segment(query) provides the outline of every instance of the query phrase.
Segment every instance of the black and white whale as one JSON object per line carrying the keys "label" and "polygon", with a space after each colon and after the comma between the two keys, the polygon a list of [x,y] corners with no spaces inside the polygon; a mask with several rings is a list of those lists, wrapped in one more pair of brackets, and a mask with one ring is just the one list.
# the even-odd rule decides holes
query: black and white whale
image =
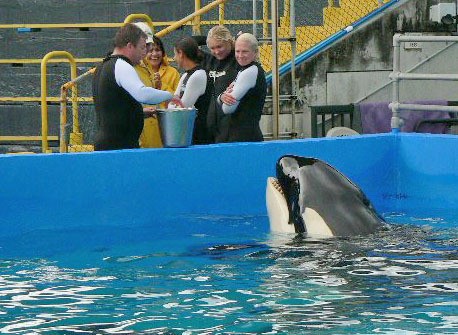
{"label": "black and white whale", "polygon": [[376,211],[361,189],[340,172],[328,164],[316,158],[309,158],[290,155],[285,155],[278,160],[276,166],[276,178],[270,176],[267,181],[266,196],[266,202],[271,231],[278,232],[304,233],[311,237],[349,236],[370,234],[384,227],[385,223],[383,219]]}

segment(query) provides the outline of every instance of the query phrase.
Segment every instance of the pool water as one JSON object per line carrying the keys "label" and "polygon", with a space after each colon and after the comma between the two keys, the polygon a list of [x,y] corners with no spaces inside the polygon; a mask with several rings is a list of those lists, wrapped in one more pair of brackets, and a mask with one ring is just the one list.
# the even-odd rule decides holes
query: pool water
{"label": "pool water", "polygon": [[458,218],[441,213],[437,215],[415,215],[388,213],[384,215],[391,224],[389,230],[371,236],[320,240],[269,234],[267,217],[231,217],[200,216],[167,218],[146,226],[95,227],[89,224],[77,229],[58,229],[40,230],[0,239],[0,334],[312,334],[458,334]]}

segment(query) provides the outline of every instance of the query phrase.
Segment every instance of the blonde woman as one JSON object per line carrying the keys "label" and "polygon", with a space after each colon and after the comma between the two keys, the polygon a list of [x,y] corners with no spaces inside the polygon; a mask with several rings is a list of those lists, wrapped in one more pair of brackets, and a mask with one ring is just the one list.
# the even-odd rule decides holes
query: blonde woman
{"label": "blonde woman", "polygon": [[259,124],[266,96],[267,88],[265,73],[261,65],[257,60],[258,56],[258,42],[254,35],[247,33],[239,35],[235,43],[235,56],[239,66],[239,70],[236,78],[219,97],[219,100],[222,104],[222,110],[225,115],[230,117],[230,121],[227,125],[227,142],[234,142],[263,141],[263,136]]}
{"label": "blonde woman", "polygon": [[[145,85],[154,88],[167,91],[173,94],[177,88],[180,78],[179,72],[173,67],[169,65],[163,43],[158,37],[154,36],[151,30],[147,24],[143,22],[137,22],[136,25],[146,33],[148,37],[147,42],[148,50],[146,56],[136,68],[138,74]],[[157,118],[152,116],[145,118],[143,131],[140,137],[140,146],[143,148],[157,148],[163,146],[161,141],[159,127]],[[156,107],[145,107],[145,111],[154,111]],[[166,108],[166,104],[160,104],[159,108]]]}
{"label": "blonde woman", "polygon": [[229,30],[222,25],[213,27],[208,33],[206,43],[212,55],[207,55],[201,66],[207,71],[211,85],[211,97],[207,114],[207,130],[210,136],[212,142],[227,142],[227,127],[230,117],[222,112],[221,104],[216,100],[236,77],[238,70],[237,62],[235,58],[234,45],[234,39]]}

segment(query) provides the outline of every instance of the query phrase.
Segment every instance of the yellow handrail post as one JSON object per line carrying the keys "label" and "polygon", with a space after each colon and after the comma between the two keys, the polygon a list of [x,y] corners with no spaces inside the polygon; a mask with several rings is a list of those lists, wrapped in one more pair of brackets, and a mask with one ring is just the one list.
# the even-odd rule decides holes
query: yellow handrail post
{"label": "yellow handrail post", "polygon": [[66,137],[67,114],[66,112],[67,110],[67,91],[64,84],[61,87],[60,114],[60,124],[59,145],[59,151],[60,153],[67,152]]}
{"label": "yellow handrail post", "polygon": [[197,11],[192,14],[189,15],[184,18],[165,28],[157,33],[156,36],[161,37],[179,28],[186,23],[190,21],[195,17],[205,13],[209,11],[211,9],[226,1],[227,0],[216,0],[211,3],[203,7]]}
{"label": "yellow handrail post", "polygon": [[[71,77],[72,79],[76,78],[77,73],[76,64],[74,57],[68,52],[64,51],[54,51],[50,52],[44,56],[41,62],[41,105],[42,127],[42,150],[45,154],[50,152],[48,144],[48,117],[47,94],[48,96],[47,87],[47,63],[49,59],[54,58],[61,57],[66,58],[70,62],[71,70]],[[72,95],[73,113],[73,117],[78,119],[77,92],[75,88]]]}
{"label": "yellow handrail post", "polygon": [[[76,85],[72,90],[72,115],[73,123],[72,132],[70,135],[70,142],[77,144],[82,144],[83,142],[83,135],[80,130],[79,123],[78,98],[77,100],[78,95],[78,91]],[[73,74],[72,72],[71,78],[72,80],[76,78],[77,75],[76,70],[76,63],[75,65],[75,70]]]}
{"label": "yellow handrail post", "polygon": [[221,3],[219,6],[219,24],[222,25],[224,24],[225,16],[225,3]]}
{"label": "yellow handrail post", "polygon": [[289,18],[290,14],[290,0],[284,0],[283,17],[288,18]]}
{"label": "yellow handrail post", "polygon": [[[66,140],[66,134],[67,112],[67,92],[71,87],[74,94],[76,91],[76,84],[95,72],[96,68],[94,67],[89,70],[81,75],[75,78],[61,86],[60,108],[60,152],[64,153],[68,151]],[[70,144],[83,146],[83,138],[82,133],[79,137],[80,141],[75,140],[76,136],[71,134],[70,137]],[[77,131],[74,123],[74,134],[76,133],[80,134],[79,131],[79,122],[77,119]]]}
{"label": "yellow handrail post", "polygon": [[126,17],[123,23],[126,24],[126,23],[130,23],[136,20],[141,20],[146,22],[152,30],[152,31],[154,35],[154,25],[152,19],[146,14],[139,13],[135,14],[131,14]]}
{"label": "yellow handrail post", "polygon": [[[192,30],[194,35],[200,35],[201,33],[201,18],[199,14],[198,16],[194,17],[193,22]],[[195,0],[195,12],[196,12],[201,9],[201,0]]]}
{"label": "yellow handrail post", "polygon": [[264,0],[263,3],[263,38],[267,38],[269,35],[268,26],[269,28],[269,0]]}

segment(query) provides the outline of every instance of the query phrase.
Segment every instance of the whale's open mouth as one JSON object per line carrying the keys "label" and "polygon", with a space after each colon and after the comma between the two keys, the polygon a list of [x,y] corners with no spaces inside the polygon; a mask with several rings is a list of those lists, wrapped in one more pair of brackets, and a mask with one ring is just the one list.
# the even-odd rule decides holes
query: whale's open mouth
{"label": "whale's open mouth", "polygon": [[278,179],[273,177],[269,177],[268,179],[269,181],[276,190],[285,197],[285,194],[280,183]]}
{"label": "whale's open mouth", "polygon": [[369,234],[379,229],[383,224],[383,220],[377,213],[361,189],[338,170],[326,163],[315,158],[285,155],[278,160],[276,166],[276,178],[272,177],[267,178],[266,197],[266,203],[271,232],[305,233],[310,237],[321,237],[348,236]]}
{"label": "whale's open mouth", "polygon": [[266,194],[266,203],[270,225],[271,231],[279,232],[283,232],[296,233],[294,225],[290,223],[290,215],[288,205],[286,200],[285,193],[278,179],[273,177],[268,177],[267,181]]}
{"label": "whale's open mouth", "polygon": [[266,202],[270,225],[271,231],[277,232],[296,233],[302,233],[307,232],[309,236],[324,237],[329,237],[334,235],[327,229],[314,229],[314,226],[305,227],[305,222],[320,222],[320,227],[327,227],[318,213],[311,209],[306,209],[302,214],[297,201],[297,195],[289,196],[282,186],[280,181],[276,178],[268,176],[266,194]]}

